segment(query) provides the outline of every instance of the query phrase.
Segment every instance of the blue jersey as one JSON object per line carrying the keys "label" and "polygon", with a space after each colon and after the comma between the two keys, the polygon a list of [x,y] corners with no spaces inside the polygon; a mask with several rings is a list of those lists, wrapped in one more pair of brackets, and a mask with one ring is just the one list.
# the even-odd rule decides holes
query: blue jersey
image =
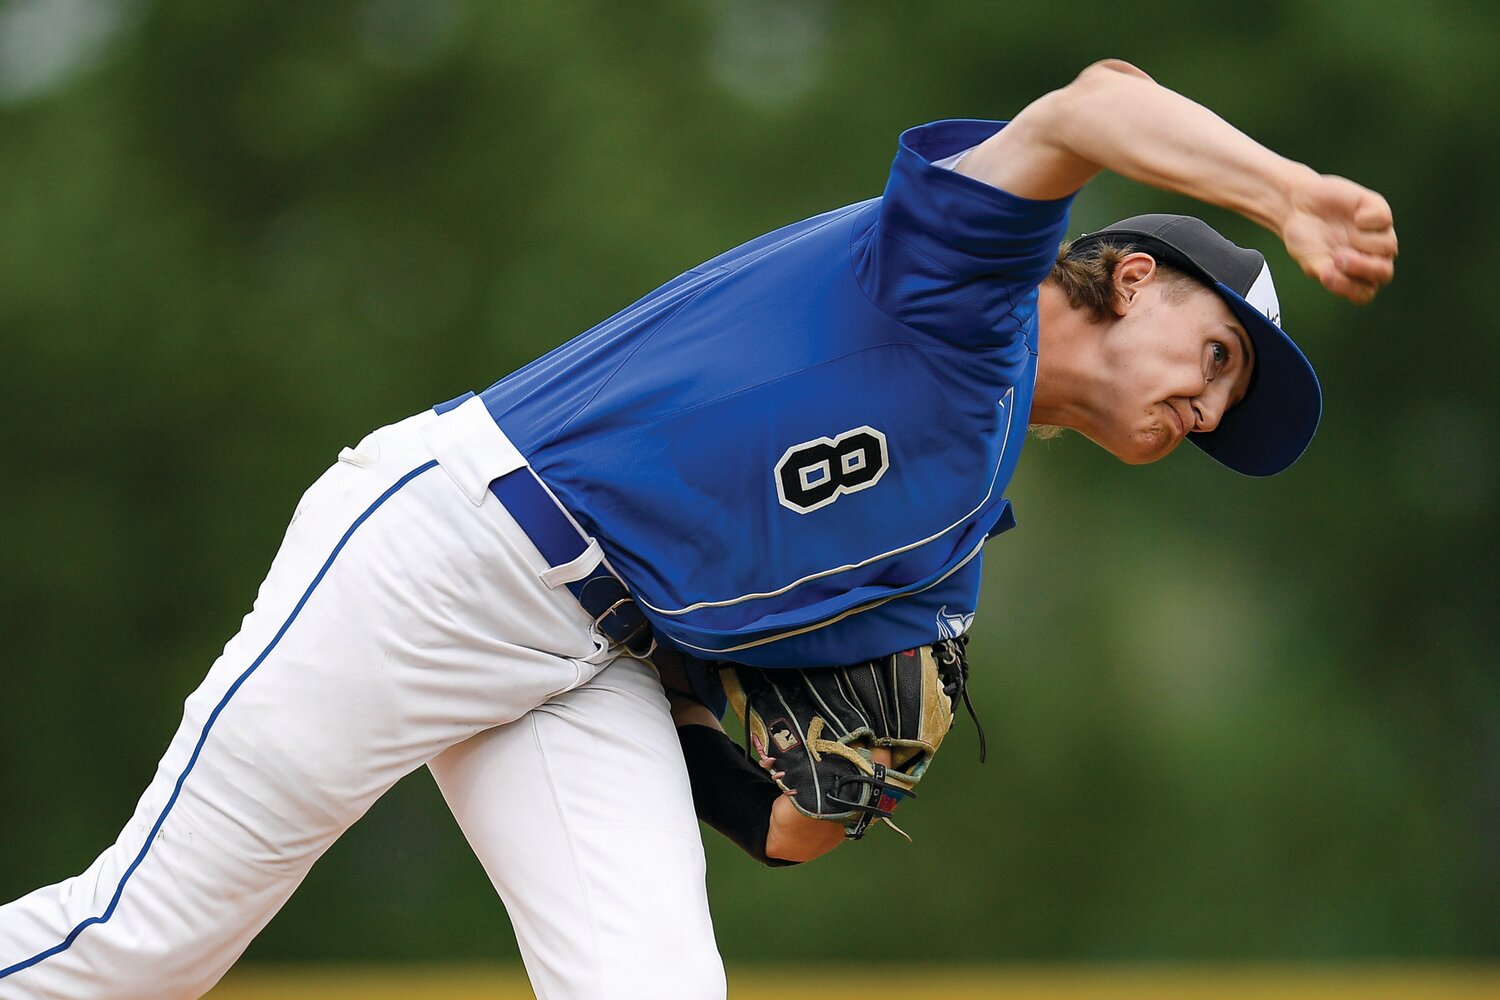
{"label": "blue jersey", "polygon": [[992,136],[1001,123],[949,120],[904,132],[884,195],[785,227],[696,267],[481,394],[493,418],[583,527],[595,537],[663,639],[697,656],[776,667],[854,662],[926,643],[965,628],[976,607],[983,542],[1012,523],[1004,493],[1026,434],[1035,377],[1037,287],[1047,274],[1066,226],[1069,201],[1022,199],[932,163]]}

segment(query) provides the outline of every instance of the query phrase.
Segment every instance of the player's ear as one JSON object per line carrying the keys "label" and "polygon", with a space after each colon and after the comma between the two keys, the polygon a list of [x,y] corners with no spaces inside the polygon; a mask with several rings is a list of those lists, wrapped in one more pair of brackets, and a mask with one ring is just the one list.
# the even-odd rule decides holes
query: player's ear
{"label": "player's ear", "polygon": [[1112,277],[1114,292],[1113,310],[1117,316],[1124,316],[1133,305],[1138,293],[1155,278],[1156,270],[1156,262],[1149,254],[1137,251],[1127,255],[1116,264]]}

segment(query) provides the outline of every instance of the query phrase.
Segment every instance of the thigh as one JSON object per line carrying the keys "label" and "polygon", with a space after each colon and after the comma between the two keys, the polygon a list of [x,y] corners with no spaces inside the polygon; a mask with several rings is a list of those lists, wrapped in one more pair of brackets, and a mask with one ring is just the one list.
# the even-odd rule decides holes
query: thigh
{"label": "thigh", "polygon": [[305,495],[249,615],[184,707],[183,717],[134,813],[118,837],[82,874],[0,908],[0,997],[195,997],[216,980],[287,897],[322,851],[402,772],[400,767],[367,764],[371,740],[352,735],[389,728],[368,724],[392,703],[386,686],[376,683],[388,638],[373,630],[349,634],[344,621],[361,585],[349,569],[360,547],[348,530],[358,520],[366,537],[379,533],[397,502],[347,468],[334,467]]}
{"label": "thigh", "polygon": [[492,729],[446,751],[429,765],[445,797],[507,907],[539,998],[723,998],[726,990],[707,905],[704,856],[685,769],[664,696],[653,671],[639,661],[621,657],[580,688],[554,698],[514,723]]}
{"label": "thigh", "polygon": [[83,874],[0,907],[0,997],[194,997],[218,978],[286,899],[322,852],[399,777],[471,734],[517,718],[545,699],[586,679],[595,668],[571,657],[594,650],[579,608],[548,592],[536,577],[542,562],[495,507],[478,508],[433,464],[415,432],[421,418],[379,431],[347,454],[304,495],[252,610],[185,707],[182,722],[123,833]]}

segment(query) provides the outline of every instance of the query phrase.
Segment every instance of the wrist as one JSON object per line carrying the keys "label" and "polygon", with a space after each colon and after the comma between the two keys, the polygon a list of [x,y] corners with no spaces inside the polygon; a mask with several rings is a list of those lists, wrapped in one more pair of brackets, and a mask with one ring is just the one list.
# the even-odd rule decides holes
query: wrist
{"label": "wrist", "polygon": [[765,843],[765,853],[771,858],[789,862],[806,862],[821,856],[841,844],[846,839],[843,825],[835,821],[815,819],[798,811],[789,796],[781,795],[772,805]]}
{"label": "wrist", "polygon": [[1288,224],[1295,215],[1302,200],[1301,192],[1307,190],[1320,179],[1321,175],[1311,166],[1295,161],[1285,159],[1273,179],[1271,199],[1267,220],[1256,219],[1285,242]]}

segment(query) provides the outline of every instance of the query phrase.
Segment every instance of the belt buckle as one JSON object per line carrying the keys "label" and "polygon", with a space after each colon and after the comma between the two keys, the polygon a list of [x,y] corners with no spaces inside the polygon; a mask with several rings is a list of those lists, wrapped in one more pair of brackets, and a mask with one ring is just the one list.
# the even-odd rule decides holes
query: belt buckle
{"label": "belt buckle", "polygon": [[[594,618],[594,628],[602,635],[613,643],[624,647],[637,657],[649,657],[656,647],[656,642],[649,621],[639,609],[632,597],[628,593],[615,601]],[[621,628],[612,628],[606,625],[606,619],[623,627],[630,624],[620,618],[629,610],[633,610],[640,620],[623,635],[615,635]],[[633,644],[644,629],[650,640],[644,650],[637,650]]]}

